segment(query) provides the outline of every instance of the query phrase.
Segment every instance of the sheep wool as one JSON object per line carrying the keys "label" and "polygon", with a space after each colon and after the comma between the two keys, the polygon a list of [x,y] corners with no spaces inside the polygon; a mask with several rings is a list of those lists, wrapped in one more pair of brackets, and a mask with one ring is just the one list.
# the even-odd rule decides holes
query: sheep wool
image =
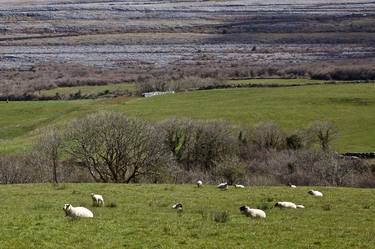
{"label": "sheep wool", "polygon": [[96,206],[104,206],[104,200],[102,195],[91,193],[91,196],[93,201],[93,205]]}
{"label": "sheep wool", "polygon": [[240,209],[241,213],[249,217],[256,218],[266,218],[266,214],[263,210],[259,209],[254,209],[250,208],[247,206],[241,206]]}
{"label": "sheep wool", "polygon": [[235,188],[245,188],[245,186],[244,185],[236,184],[235,183]]}
{"label": "sheep wool", "polygon": [[319,191],[314,190],[310,190],[307,192],[311,195],[319,197],[322,197],[324,195]]}
{"label": "sheep wool", "polygon": [[290,202],[277,202],[275,205],[275,207],[284,208],[289,208],[296,209],[297,207],[298,206],[294,203]]}
{"label": "sheep wool", "polygon": [[74,217],[78,217],[91,218],[93,217],[93,213],[88,209],[84,207],[74,207],[70,204],[65,204],[63,208],[64,212],[65,212],[66,216]]}
{"label": "sheep wool", "polygon": [[173,209],[182,210],[183,207],[181,203],[177,203],[173,205],[172,206]]}
{"label": "sheep wool", "polygon": [[228,189],[228,183],[224,182],[226,183],[219,183],[221,184],[217,185],[217,189],[218,188],[222,190],[224,190]]}
{"label": "sheep wool", "polygon": [[296,188],[297,186],[289,183],[288,186],[292,188]]}
{"label": "sheep wool", "polygon": [[198,188],[201,187],[202,187],[203,183],[201,180],[198,180],[196,183]]}

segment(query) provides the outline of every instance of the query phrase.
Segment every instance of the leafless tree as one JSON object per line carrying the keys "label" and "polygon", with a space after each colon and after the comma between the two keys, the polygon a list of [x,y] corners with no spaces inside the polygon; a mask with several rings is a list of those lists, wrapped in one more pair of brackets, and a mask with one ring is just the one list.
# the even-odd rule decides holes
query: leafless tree
{"label": "leafless tree", "polygon": [[157,173],[157,168],[165,165],[166,153],[162,141],[161,134],[152,126],[146,122],[135,118],[128,118],[119,113],[107,112],[100,112],[72,122],[69,126],[66,134],[67,142],[67,152],[77,164],[89,170],[91,175],[95,181],[100,182],[128,183],[132,181],[136,181],[139,176]]}
{"label": "leafless tree", "polygon": [[330,145],[333,140],[338,136],[338,131],[334,123],[327,121],[315,121],[311,123],[310,123],[306,131],[306,134],[309,140],[313,143],[318,143],[321,148],[323,151],[327,151],[330,149]]}
{"label": "leafless tree", "polygon": [[218,121],[195,121],[187,119],[181,120],[172,119],[162,123],[161,126],[165,133],[165,138],[164,142],[172,153],[175,159],[180,164],[187,170],[197,169],[194,167],[199,167],[200,170],[205,171],[211,170],[216,164],[233,155],[236,150],[235,140],[231,133],[231,130],[229,126],[226,122]]}
{"label": "leafless tree", "polygon": [[285,140],[284,138],[285,136],[277,125],[272,123],[264,123],[257,125],[252,131],[250,136],[250,140],[253,145],[259,150],[266,149],[266,150],[273,149],[278,149],[282,148],[285,144]]}
{"label": "leafless tree", "polygon": [[35,152],[44,159],[44,161],[52,170],[52,182],[58,184],[58,175],[57,170],[59,162],[59,157],[63,149],[64,145],[63,137],[61,133],[57,127],[48,127],[43,129],[43,133],[35,142],[33,146]]}

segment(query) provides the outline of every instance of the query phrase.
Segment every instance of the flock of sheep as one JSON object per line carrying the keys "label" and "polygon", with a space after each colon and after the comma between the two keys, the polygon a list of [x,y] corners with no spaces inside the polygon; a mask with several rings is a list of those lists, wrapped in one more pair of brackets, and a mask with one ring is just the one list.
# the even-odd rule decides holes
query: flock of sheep
{"label": "flock of sheep", "polygon": [[[266,218],[266,214],[263,210],[254,208],[251,208],[247,206],[242,206],[239,208],[241,213],[249,217],[256,218]],[[284,208],[290,208],[294,209],[301,208],[305,208],[304,206],[300,204],[296,204],[292,202],[284,201],[280,202],[276,202],[275,207]],[[309,189],[308,194],[319,197],[321,197],[324,195],[319,191],[314,190],[310,190]],[[226,183],[221,183],[216,187],[219,189],[223,190],[227,190],[229,185],[225,182]],[[172,208],[182,211],[182,205],[181,203],[177,203],[172,206]],[[202,187],[204,183],[200,180],[198,180],[196,184],[198,188]],[[245,188],[245,185],[235,184],[234,187],[237,188]],[[296,188],[296,186],[291,184],[287,185],[292,188]]]}
{"label": "flock of sheep", "polygon": [[[93,213],[88,209],[84,207],[74,207],[70,204],[65,204],[63,208],[64,212],[65,212],[66,216],[75,217],[79,217],[90,218],[94,217]],[[249,217],[256,218],[266,218],[266,214],[262,209],[251,208],[247,206],[241,206],[239,209],[241,213]],[[292,202],[284,201],[275,203],[275,207],[296,209],[299,208],[306,208],[300,204],[296,204]],[[91,193],[92,201],[93,201],[93,205],[99,207],[104,205],[104,200],[102,195]],[[322,197],[324,195],[320,192],[315,190],[309,190],[308,194],[318,197]],[[177,203],[171,206],[172,208],[182,212],[183,208],[182,203]],[[220,183],[216,188],[223,190],[227,190],[229,185],[225,182],[226,183]],[[200,180],[196,183],[198,188],[203,187],[203,182]],[[234,187],[237,188],[246,188],[243,185],[235,184]],[[292,188],[296,188],[296,186],[291,184],[287,185]]]}

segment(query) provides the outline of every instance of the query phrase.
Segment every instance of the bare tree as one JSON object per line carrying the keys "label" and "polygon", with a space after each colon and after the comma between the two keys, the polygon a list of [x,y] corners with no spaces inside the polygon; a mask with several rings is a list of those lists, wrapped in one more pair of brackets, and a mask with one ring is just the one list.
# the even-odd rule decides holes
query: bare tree
{"label": "bare tree", "polygon": [[216,164],[233,155],[236,150],[235,140],[231,133],[230,127],[226,122],[218,121],[195,121],[187,119],[181,120],[172,119],[164,122],[161,125],[165,133],[165,143],[177,162],[183,165],[186,170],[192,170],[196,166],[200,168],[200,170],[205,171],[211,170]]}
{"label": "bare tree", "polygon": [[321,148],[323,151],[327,151],[330,149],[330,145],[333,140],[338,136],[338,132],[336,127],[334,123],[327,121],[317,121],[310,123],[307,129],[306,133],[309,140],[313,143],[318,143]]}
{"label": "bare tree", "polygon": [[34,150],[38,153],[38,155],[42,157],[47,164],[52,170],[52,180],[54,183],[58,183],[58,179],[57,170],[59,162],[59,158],[60,154],[63,150],[64,144],[63,138],[61,133],[57,127],[45,127],[43,133],[36,141],[33,146]]}
{"label": "bare tree", "polygon": [[258,150],[267,149],[265,150],[274,149],[278,149],[283,147],[285,143],[284,135],[280,129],[276,124],[270,123],[262,123],[264,124],[257,125],[252,131],[250,136],[250,140],[253,145],[255,145]]}
{"label": "bare tree", "polygon": [[165,150],[162,143],[161,134],[152,126],[146,122],[135,118],[127,118],[120,113],[106,112],[100,112],[72,122],[68,128],[66,135],[68,145],[66,151],[77,164],[87,169],[96,182],[104,182],[127,183],[132,181],[136,181],[139,176],[156,173],[157,169],[163,165],[165,161]]}

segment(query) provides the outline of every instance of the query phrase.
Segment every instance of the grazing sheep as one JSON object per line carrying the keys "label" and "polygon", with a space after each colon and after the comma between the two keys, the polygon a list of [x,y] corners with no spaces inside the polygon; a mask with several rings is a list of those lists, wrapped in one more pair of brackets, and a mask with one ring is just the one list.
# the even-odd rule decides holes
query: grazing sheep
{"label": "grazing sheep", "polygon": [[182,210],[183,207],[181,203],[177,203],[173,205],[172,206],[173,209]]}
{"label": "grazing sheep", "polygon": [[250,208],[247,206],[241,206],[240,209],[241,213],[249,217],[256,218],[266,218],[266,214],[263,210],[259,209],[254,209]]}
{"label": "grazing sheep", "polygon": [[202,187],[203,183],[201,180],[198,180],[196,183],[198,188],[201,187]]}
{"label": "grazing sheep", "polygon": [[88,209],[84,207],[74,207],[70,204],[64,204],[64,205],[63,209],[66,215],[66,216],[75,217],[80,217],[91,218],[93,217],[93,213]]}
{"label": "grazing sheep", "polygon": [[104,206],[104,200],[102,195],[91,193],[91,196],[93,201],[93,205],[96,206]]}
{"label": "grazing sheep", "polygon": [[311,195],[319,197],[322,197],[323,195],[320,191],[310,190],[307,192]]}
{"label": "grazing sheep", "polygon": [[296,188],[297,186],[290,183],[288,183],[288,186],[292,188]]}
{"label": "grazing sheep", "polygon": [[217,189],[218,188],[222,190],[227,190],[228,188],[228,183],[224,182],[226,183],[219,183],[221,184],[217,185]]}
{"label": "grazing sheep", "polygon": [[297,209],[298,208],[304,209],[305,207],[302,205],[296,205]]}
{"label": "grazing sheep", "polygon": [[297,207],[298,206],[294,203],[290,202],[277,202],[275,205],[275,207],[284,208],[289,208],[296,209]]}
{"label": "grazing sheep", "polygon": [[235,183],[235,188],[245,188],[245,186],[244,185],[236,184]]}

